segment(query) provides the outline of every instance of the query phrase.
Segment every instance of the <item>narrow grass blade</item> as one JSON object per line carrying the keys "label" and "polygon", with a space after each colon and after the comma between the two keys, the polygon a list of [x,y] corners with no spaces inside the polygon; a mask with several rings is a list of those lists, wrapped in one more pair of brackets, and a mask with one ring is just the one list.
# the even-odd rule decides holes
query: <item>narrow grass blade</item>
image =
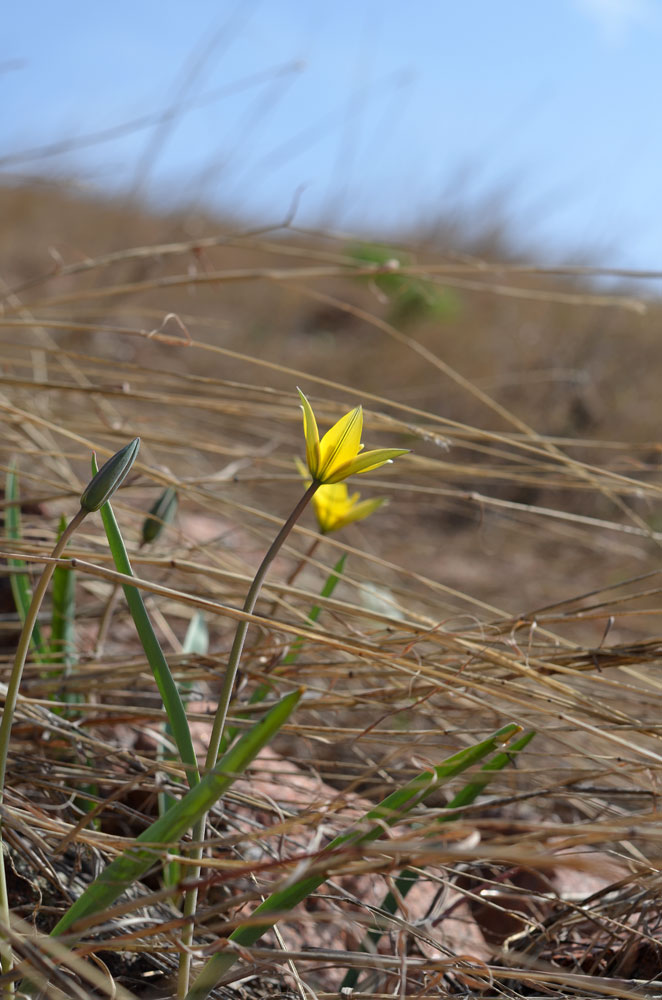
{"label": "narrow grass blade", "polygon": [[[462,788],[448,803],[448,810],[458,810],[472,803],[480,795],[492,778],[493,774],[512,763],[513,756],[522,751],[535,736],[535,732],[530,731],[509,746],[507,751],[500,752],[484,765],[474,779]],[[391,915],[396,913],[398,908],[398,896],[404,898],[420,877],[420,871],[412,869],[404,869],[395,880],[395,892],[388,892],[379,909],[383,913]],[[377,927],[367,933],[365,940],[359,948],[363,951],[372,951],[384,933],[382,928]],[[348,971],[341,985],[341,989],[351,989],[356,985],[360,970],[353,968]],[[459,811],[438,818],[439,823],[453,822],[460,817]]]}
{"label": "narrow grass blade", "polygon": [[[189,624],[182,646],[182,652],[186,654],[195,653],[203,655],[207,652],[209,643],[209,632],[202,612],[195,611]],[[181,865],[174,860],[164,866],[163,875],[163,882],[165,886],[173,886],[178,884],[182,879]],[[158,797],[159,815],[163,816],[176,800],[166,792],[160,792]],[[186,699],[186,693],[191,691],[192,686],[191,682],[182,682],[181,687],[182,696]],[[172,728],[167,721],[164,726],[164,731],[167,736],[172,736]],[[166,752],[161,752],[161,760],[171,759]],[[179,853],[174,848],[172,853]]]}
{"label": "narrow grass blade", "polygon": [[[199,780],[199,773],[186,713],[180,694],[151,623],[139,590],[131,585],[124,585],[123,590],[140,639],[161,696],[181,761],[185,768],[189,785],[193,787]],[[101,508],[101,514],[111,553],[117,570],[126,575],[134,575],[122,536],[110,503],[106,502]]]}
{"label": "narrow grass blade", "polygon": [[[384,832],[384,827],[395,823],[433,791],[455,776],[478,762],[521,731],[521,727],[510,723],[487,739],[450,757],[432,770],[425,771],[388,796],[377,806],[369,811],[354,829],[333,839],[320,855],[320,860],[342,845],[366,843],[378,839]],[[228,939],[236,945],[250,947],[285,913],[290,910],[318,888],[326,879],[326,874],[318,872],[272,893],[253,913],[252,920],[264,913],[264,922],[240,925]],[[204,1000],[219,980],[238,958],[238,951],[216,953],[205,965],[194,982],[185,1000]]]}
{"label": "narrow grass blade", "polygon": [[109,906],[133,883],[142,877],[154,863],[207,813],[223,794],[251,763],[263,747],[269,743],[291,715],[303,693],[300,689],[286,696],[261,720],[254,725],[214,767],[167,812],[136,838],[136,842],[107,867],[68,910],[52,931],[52,935],[62,935],[72,927],[75,922],[100,912]]}
{"label": "narrow grass blade", "polygon": [[209,633],[204,616],[201,611],[195,611],[190,621],[182,646],[182,652],[186,654],[191,654],[206,655],[209,645]]}
{"label": "narrow grass blade", "polygon": [[[330,598],[332,595],[342,575],[347,557],[347,553],[343,553],[325,582],[320,595],[323,598]],[[285,666],[295,662],[300,652],[304,640],[300,637],[294,641],[289,652],[282,661]],[[318,619],[321,612],[321,606],[315,605],[311,609],[307,617],[310,622],[314,624]]]}
{"label": "narrow grass blade", "polygon": [[[5,485],[5,532],[8,539],[12,541],[20,541],[22,537],[21,526],[20,496],[15,464],[12,462],[7,470]],[[10,575],[10,582],[12,593],[21,624],[24,623],[32,597],[30,581],[25,562],[19,559],[8,559],[8,566],[14,571]],[[39,625],[36,623],[32,632],[31,647],[42,657],[45,653],[46,648]]]}
{"label": "narrow grass blade", "polygon": [[[451,800],[448,804],[448,810],[458,810],[450,814],[439,817],[438,822],[441,824],[455,821],[461,816],[460,809],[469,805],[483,792],[495,773],[512,763],[513,757],[524,749],[535,736],[535,731],[530,731],[511,744],[506,751],[502,751],[482,766],[480,771],[473,780],[463,787]],[[396,888],[402,897],[406,895],[419,876],[417,872],[405,870],[395,881]],[[396,899],[390,892],[381,907],[391,913],[395,913],[397,908]]]}
{"label": "narrow grass blade", "polygon": [[[61,663],[66,674],[75,661],[75,570],[59,565],[54,570],[52,582],[52,602],[51,633],[50,642],[51,652],[50,659],[52,663]],[[59,528],[59,536],[66,529],[67,521],[62,516]]]}

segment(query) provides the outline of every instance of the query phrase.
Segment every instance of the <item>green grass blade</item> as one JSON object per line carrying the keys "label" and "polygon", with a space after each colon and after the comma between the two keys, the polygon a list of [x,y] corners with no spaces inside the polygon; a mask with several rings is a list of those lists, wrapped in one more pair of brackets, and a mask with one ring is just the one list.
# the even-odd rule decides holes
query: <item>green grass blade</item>
{"label": "green grass blade", "polygon": [[[196,653],[201,656],[207,653],[209,644],[209,633],[203,614],[198,610],[192,615],[182,646],[182,652],[186,654]],[[181,880],[182,876],[181,865],[174,860],[164,866],[163,875],[163,882],[165,886],[176,886]],[[168,792],[160,792],[158,796],[159,815],[164,815],[176,800]],[[192,688],[192,682],[182,682],[181,687],[182,694],[186,697],[186,692],[190,692]],[[172,728],[167,721],[164,726],[164,731],[167,736],[172,736]],[[166,752],[161,751],[160,759],[165,760],[172,758]],[[179,853],[174,849],[172,853]]]}
{"label": "green grass blade", "polygon": [[[193,787],[199,780],[199,773],[186,713],[180,694],[151,623],[139,590],[131,585],[123,585],[123,590],[141,642],[161,696],[181,761],[185,768],[189,785]],[[110,503],[105,503],[101,508],[101,514],[111,553],[117,570],[126,575],[134,575],[122,536]]]}
{"label": "green grass blade", "polygon": [[[347,557],[347,553],[343,553],[325,582],[321,592],[320,596],[324,598],[330,598],[332,595],[342,575]],[[294,642],[289,652],[282,661],[285,666],[294,663],[298,656],[304,641],[300,636]],[[317,621],[321,612],[321,606],[315,604],[307,616],[309,621],[313,624]]]}
{"label": "green grass blade", "polygon": [[64,915],[52,931],[52,935],[61,935],[70,929],[76,921],[93,915],[108,907],[133,883],[142,877],[156,861],[206,814],[236,779],[250,764],[264,746],[268,744],[291,715],[302,695],[302,688],[286,696],[261,720],[254,725],[214,767],[167,812],[137,837],[135,843],[109,865],[85,891]]}
{"label": "green grass blade", "polygon": [[[474,779],[462,788],[448,803],[448,809],[458,810],[472,803],[480,795],[492,778],[493,774],[511,763],[514,755],[522,751],[536,734],[532,730],[510,745],[507,751],[500,752],[484,765]],[[388,891],[379,909],[385,914],[394,915],[398,908],[398,896],[404,898],[419,879],[420,871],[405,868],[395,880],[395,893]],[[361,946],[361,951],[373,950],[385,931],[378,927],[370,930]],[[340,987],[350,989],[355,986],[359,976],[359,970],[354,968],[349,970]],[[438,823],[454,822],[460,815],[459,811],[439,818]]]}
{"label": "green grass blade", "polygon": [[[450,801],[447,808],[459,811],[439,817],[438,822],[443,823],[452,822],[459,818],[461,808],[470,805],[483,792],[495,773],[512,763],[513,757],[527,746],[536,734],[531,730],[509,746],[508,750],[500,752],[493,758],[484,764],[475,778],[461,789]],[[394,883],[401,896],[405,896],[419,876],[417,872],[403,871]],[[389,892],[381,907],[390,913],[395,913],[397,908],[395,896]]]}
{"label": "green grass blade", "polygon": [[[521,727],[510,723],[485,740],[450,757],[433,769],[423,772],[388,796],[377,806],[369,811],[354,829],[333,839],[321,854],[322,858],[344,844],[361,844],[377,839],[384,833],[384,827],[398,821],[430,793],[455,776],[497,750],[499,746],[521,731]],[[264,922],[241,925],[228,937],[234,944],[250,948],[279,918],[281,914],[290,910],[318,888],[327,879],[324,872],[303,878],[272,893],[253,913],[252,920],[264,913]],[[217,953],[206,963],[193,984],[185,1000],[204,1000],[219,980],[238,958],[237,951]]]}
{"label": "green grass blade", "polygon": [[[52,583],[52,609],[50,647],[51,651],[50,658],[51,662],[62,664],[66,674],[75,661],[75,571],[60,565],[54,569]],[[59,536],[66,528],[66,519],[62,516],[59,528]]]}
{"label": "green grass blade", "polygon": [[[10,541],[20,541],[22,537],[21,524],[20,496],[15,463],[12,462],[7,471],[5,485],[5,534]],[[32,597],[30,581],[25,562],[19,559],[8,559],[8,566],[14,571],[10,575],[10,583],[14,601],[21,623],[24,623]],[[31,640],[31,646],[39,655],[40,660],[45,653],[46,648],[39,624],[35,623]]]}

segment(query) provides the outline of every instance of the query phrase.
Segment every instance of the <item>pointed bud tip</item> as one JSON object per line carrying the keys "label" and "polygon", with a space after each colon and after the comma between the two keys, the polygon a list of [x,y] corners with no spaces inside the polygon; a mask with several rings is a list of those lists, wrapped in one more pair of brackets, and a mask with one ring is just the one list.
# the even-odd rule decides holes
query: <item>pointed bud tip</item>
{"label": "pointed bud tip", "polygon": [[142,544],[147,544],[156,540],[167,525],[171,523],[174,518],[178,504],[178,497],[175,488],[170,486],[163,491],[151,508],[143,523],[142,530]]}
{"label": "pointed bud tip", "polygon": [[128,474],[137,456],[140,445],[140,438],[136,437],[110,458],[93,477],[81,496],[80,500],[81,508],[89,512],[94,512],[100,509],[112,496],[121,485]]}

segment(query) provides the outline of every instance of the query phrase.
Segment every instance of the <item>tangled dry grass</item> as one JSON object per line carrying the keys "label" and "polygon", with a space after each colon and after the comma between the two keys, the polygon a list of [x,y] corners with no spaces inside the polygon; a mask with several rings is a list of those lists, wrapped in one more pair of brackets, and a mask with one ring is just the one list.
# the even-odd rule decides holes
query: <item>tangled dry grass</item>
{"label": "tangled dry grass", "polygon": [[[18,551],[35,571],[52,547],[60,513],[73,513],[94,450],[103,458],[136,434],[143,440],[140,460],[115,504],[139,579],[177,680],[193,687],[189,713],[202,751],[232,632],[252,573],[301,487],[292,457],[303,453],[295,384],[301,384],[327,425],[357,401],[365,405],[366,441],[413,449],[393,470],[361,478],[362,494],[389,496],[388,509],[319,543],[312,518],[298,526],[269,577],[250,636],[232,713],[238,727],[252,689],[267,678],[279,692],[305,686],[301,710],[213,814],[195,928],[195,961],[222,945],[272,885],[317,860],[320,847],[407,778],[512,721],[538,734],[510,768],[497,772],[482,798],[440,828],[454,783],[375,843],[337,851],[325,887],[239,961],[215,996],[336,996],[348,968],[360,971],[354,997],[653,997],[662,994],[659,774],[661,765],[660,466],[656,308],[627,290],[594,290],[581,275],[538,274],[501,258],[422,248],[404,273],[454,294],[448,315],[394,324],[378,267],[358,264],[345,239],[294,231],[232,233],[208,220],[164,220],[43,191],[2,192],[15,211],[13,235],[2,255],[5,280],[0,389],[3,470],[15,458],[20,474],[23,540],[3,539],[4,559]],[[105,644],[98,643],[99,622],[116,579],[99,524],[90,519],[68,554],[77,560],[76,663],[65,678],[28,663],[16,719],[3,817],[14,922],[5,930],[23,964],[49,977],[48,997],[170,997],[183,922],[176,898],[163,889],[159,871],[87,928],[73,955],[45,935],[70,900],[156,816],[158,793],[180,791],[176,765],[163,761],[162,707],[126,611],[119,602]],[[415,894],[403,901],[373,954],[359,948],[395,875],[407,866],[423,872]],[[150,550],[137,547],[144,514],[165,484],[177,487],[178,517]],[[3,586],[2,668],[7,675],[17,628],[10,592]],[[206,653],[181,651],[194,611],[204,612],[211,639]],[[323,612],[294,665],[282,662],[316,602]],[[341,584],[330,600],[318,594],[342,552],[348,556]],[[48,245],[57,246],[58,260],[46,267]]]}

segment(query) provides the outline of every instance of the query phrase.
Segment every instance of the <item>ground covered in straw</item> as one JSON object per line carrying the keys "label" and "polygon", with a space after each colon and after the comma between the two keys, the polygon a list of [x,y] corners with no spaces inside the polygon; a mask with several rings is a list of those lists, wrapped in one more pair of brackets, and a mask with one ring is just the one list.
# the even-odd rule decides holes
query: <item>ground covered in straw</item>
{"label": "ground covered in straw", "polygon": [[[271,569],[242,663],[230,717],[245,730],[250,694],[268,680],[274,699],[300,686],[305,689],[298,711],[211,814],[193,945],[194,966],[218,948],[274,886],[314,867],[325,844],[410,778],[511,723],[536,734],[470,805],[449,815],[448,804],[478,769],[446,783],[377,840],[336,852],[324,885],[251,948],[244,950],[215,997],[337,996],[351,969],[354,997],[653,997],[662,994],[660,843],[662,447],[659,436],[659,310],[636,289],[592,284],[583,273],[548,274],[510,259],[498,244],[468,247],[439,236],[434,246],[378,249],[286,226],[262,232],[207,219],[157,218],[118,204],[98,204],[42,189],[0,192],[8,223],[0,249],[4,287],[0,376],[2,470],[15,463],[20,487],[21,539],[4,522],[0,681],[8,678],[19,627],[10,584],[20,554],[33,581],[88,478],[92,450],[102,459],[139,434],[141,454],[114,505],[154,625],[188,705],[197,750],[203,754],[238,612],[259,561],[303,489],[293,457],[305,455],[296,385],[310,397],[323,429],[362,402],[367,447],[409,447],[409,456],[349,483],[365,497],[385,496],[390,502],[365,521],[320,538],[312,511],[304,516]],[[44,935],[96,874],[158,815],[160,793],[181,794],[181,770],[171,758],[160,698],[122,598],[107,612],[116,582],[100,519],[91,515],[66,553],[75,559],[75,614],[66,663],[27,662],[12,739],[2,816],[15,957],[51,979],[46,996],[172,998],[184,923],[179,892],[164,889],[163,863],[86,927],[73,959],[51,949]],[[178,513],[152,544],[139,545],[145,514],[166,486],[177,488]],[[418,872],[417,884],[388,917],[380,915],[384,897],[404,869]],[[341,581],[328,599],[319,593],[344,553]],[[205,640],[193,642],[188,628],[198,611],[206,624]],[[364,934],[378,924],[384,933],[366,952]],[[290,655],[300,630],[314,632]],[[315,604],[322,609],[313,629],[307,617]],[[50,596],[41,626],[51,626]]]}

